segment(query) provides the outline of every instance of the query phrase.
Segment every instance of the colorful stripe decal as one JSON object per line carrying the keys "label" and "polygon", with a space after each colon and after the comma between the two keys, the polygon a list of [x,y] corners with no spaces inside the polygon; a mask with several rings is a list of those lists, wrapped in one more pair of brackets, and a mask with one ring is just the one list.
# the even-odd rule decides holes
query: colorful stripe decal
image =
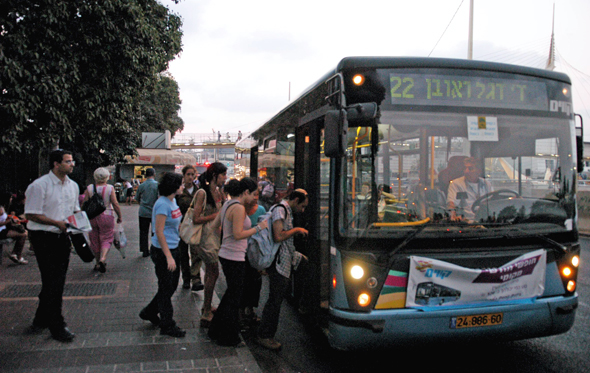
{"label": "colorful stripe decal", "polygon": [[378,299],[375,309],[377,309],[405,308],[406,292],[408,277],[408,273],[390,270],[387,278],[386,278],[384,286]]}

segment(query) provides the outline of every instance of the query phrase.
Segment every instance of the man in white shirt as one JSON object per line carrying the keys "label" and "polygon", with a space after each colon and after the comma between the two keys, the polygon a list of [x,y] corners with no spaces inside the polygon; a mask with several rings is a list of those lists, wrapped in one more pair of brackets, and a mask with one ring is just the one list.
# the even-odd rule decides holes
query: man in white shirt
{"label": "man in white shirt", "polygon": [[71,248],[71,243],[67,233],[67,217],[80,210],[79,203],[79,186],[67,176],[72,173],[75,164],[71,152],[60,150],[55,150],[50,153],[49,160],[51,171],[47,174],[35,180],[26,190],[25,214],[28,221],[29,238],[34,249],[41,275],[42,287],[39,297],[39,305],[30,331],[37,332],[48,327],[54,339],[63,342],[71,342],[75,336],[66,326],[62,313],[62,301]]}
{"label": "man in white shirt", "polygon": [[480,177],[482,169],[478,162],[474,157],[464,159],[464,176],[451,181],[449,185],[447,197],[447,206],[450,212],[450,217],[452,221],[464,220],[473,221],[476,215],[472,210],[473,203],[479,198],[493,191],[490,182]]}

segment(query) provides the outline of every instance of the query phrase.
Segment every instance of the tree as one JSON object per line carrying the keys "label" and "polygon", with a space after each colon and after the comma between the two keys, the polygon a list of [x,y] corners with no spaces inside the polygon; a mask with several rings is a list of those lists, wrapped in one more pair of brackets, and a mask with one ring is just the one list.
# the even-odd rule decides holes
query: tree
{"label": "tree", "polygon": [[179,117],[178,113],[180,109],[181,101],[179,95],[179,88],[177,82],[168,74],[162,74],[156,83],[154,90],[147,92],[146,96],[142,102],[140,107],[141,123],[144,132],[163,132],[168,129],[173,136],[178,131],[184,129],[184,121]]}
{"label": "tree", "polygon": [[113,164],[123,160],[124,155],[132,153],[141,135],[141,127],[138,122],[144,97],[156,87],[161,73],[181,50],[181,19],[155,0],[4,0],[0,8],[0,115],[3,125],[3,132],[0,141],[0,154],[11,152],[25,153],[35,149],[51,148],[57,144],[80,155],[81,160],[91,166]]}

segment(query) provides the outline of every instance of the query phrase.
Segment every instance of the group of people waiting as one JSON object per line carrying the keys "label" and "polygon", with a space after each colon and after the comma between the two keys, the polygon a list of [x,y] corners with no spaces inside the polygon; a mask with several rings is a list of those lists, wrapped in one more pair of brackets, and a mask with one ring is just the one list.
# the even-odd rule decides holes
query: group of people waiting
{"label": "group of people waiting", "polygon": [[[159,197],[153,207],[152,218],[154,237],[149,251],[155,266],[159,286],[157,293],[149,304],[141,310],[140,317],[160,327],[161,334],[182,338],[186,332],[178,327],[173,318],[173,307],[171,299],[178,286],[181,274],[183,278],[183,288],[197,290],[204,289],[204,300],[200,323],[201,327],[208,328],[208,336],[220,345],[235,346],[241,343],[240,332],[247,323],[259,322],[258,342],[264,347],[277,350],[282,345],[274,339],[277,328],[281,304],[288,287],[291,267],[298,264],[303,256],[295,251],[293,240],[295,234],[308,235],[304,228],[293,228],[292,213],[304,211],[308,201],[307,193],[301,189],[294,190],[286,200],[281,202],[285,208],[273,210],[272,227],[268,226],[266,221],[258,222],[258,217],[267,211],[258,204],[259,189],[255,180],[248,178],[237,180],[233,179],[226,183],[227,169],[222,163],[217,162],[210,165],[205,173],[200,175],[198,190],[194,183],[196,171],[193,166],[185,166],[181,174],[165,173],[158,184]],[[246,254],[249,237],[264,229],[272,229],[275,241],[283,243],[274,264],[267,271],[270,283],[270,293],[260,321],[253,310],[258,304],[261,285],[261,274],[248,265]],[[179,237],[179,227],[184,216],[192,205],[193,223],[202,225],[201,241],[195,245],[189,245]],[[227,288],[216,311],[212,307],[213,290],[218,279],[220,263],[226,278]],[[200,281],[199,273],[201,264],[205,265],[204,283]]]}
{"label": "group of people waiting", "polygon": [[[267,211],[258,204],[259,189],[255,180],[248,178],[226,182],[227,169],[223,164],[215,162],[199,178],[199,188],[195,185],[196,169],[191,165],[184,167],[182,175],[166,171],[156,182],[154,169],[145,170],[147,179],[138,189],[136,197],[140,205],[140,250],[152,258],[158,280],[158,290],[150,303],[141,310],[139,317],[159,326],[161,335],[184,337],[186,333],[174,322],[172,297],[178,286],[182,268],[184,288],[205,289],[203,308],[201,312],[201,326],[208,328],[208,336],[220,345],[235,346],[241,343],[240,334],[245,321],[261,322],[258,328],[258,342],[264,347],[277,350],[282,345],[274,339],[277,329],[281,304],[288,288],[290,274],[304,256],[295,251],[293,238],[296,234],[307,235],[307,229],[293,226],[293,214],[304,210],[308,203],[307,192],[297,188],[281,203],[284,208],[274,208],[270,227],[266,221],[258,222],[258,217]],[[82,196],[76,183],[69,178],[75,165],[71,151],[55,150],[49,154],[50,172],[31,183],[25,193],[23,216],[27,219],[28,238],[34,250],[41,275],[42,286],[38,306],[29,333],[39,333],[48,327],[53,338],[63,342],[71,342],[75,336],[68,328],[62,313],[63,293],[71,250],[67,218],[80,209],[81,204],[95,193],[101,194],[107,208],[104,213],[91,220],[90,244],[95,254],[97,271],[106,272],[106,257],[113,241],[112,234],[115,223],[122,223],[122,215],[113,186],[106,183],[109,177],[108,169],[98,168],[94,173],[95,183],[87,187]],[[266,270],[269,277],[269,298],[259,320],[254,311],[258,304],[261,285],[261,274],[248,265],[246,254],[249,237],[264,229],[271,229],[275,241],[282,243],[272,266]],[[188,245],[180,239],[179,230],[181,222],[191,205],[193,206],[193,223],[203,225],[201,240],[197,245]],[[213,290],[219,275],[219,264],[223,269],[227,282],[227,288],[216,311],[212,307]],[[206,266],[204,284],[199,277],[201,262]],[[22,259],[22,247],[15,245],[14,256]],[[157,192],[152,206],[146,201],[148,196],[154,199],[154,186]],[[150,248],[147,237],[141,238],[145,232],[152,235]],[[17,237],[12,233],[3,233],[0,228],[0,236]]]}

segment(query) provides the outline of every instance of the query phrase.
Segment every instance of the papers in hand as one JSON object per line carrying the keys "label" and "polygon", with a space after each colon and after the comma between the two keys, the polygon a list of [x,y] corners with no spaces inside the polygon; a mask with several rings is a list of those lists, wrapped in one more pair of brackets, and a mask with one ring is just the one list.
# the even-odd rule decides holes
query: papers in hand
{"label": "papers in hand", "polygon": [[92,230],[89,220],[85,211],[79,211],[68,217],[67,219],[69,226],[67,231],[74,234],[84,232],[88,232]]}

